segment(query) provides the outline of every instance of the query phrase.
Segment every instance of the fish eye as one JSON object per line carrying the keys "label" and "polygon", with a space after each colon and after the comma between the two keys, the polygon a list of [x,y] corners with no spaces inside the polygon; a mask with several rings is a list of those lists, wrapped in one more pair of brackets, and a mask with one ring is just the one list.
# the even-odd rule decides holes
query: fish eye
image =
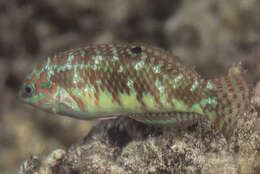
{"label": "fish eye", "polygon": [[33,85],[27,84],[24,89],[25,94],[28,96],[32,96],[33,92],[34,92],[34,88],[31,86]]}

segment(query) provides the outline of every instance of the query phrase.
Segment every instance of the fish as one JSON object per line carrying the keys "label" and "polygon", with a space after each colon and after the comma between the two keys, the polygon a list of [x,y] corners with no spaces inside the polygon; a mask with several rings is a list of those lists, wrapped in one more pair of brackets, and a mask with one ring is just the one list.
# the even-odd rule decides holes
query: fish
{"label": "fish", "polygon": [[19,98],[24,102],[40,109],[60,115],[86,120],[95,119],[110,119],[120,117],[128,117],[145,124],[165,126],[188,126],[202,119],[207,119],[212,124],[227,138],[231,136],[237,125],[238,120],[249,107],[249,103],[251,93],[250,84],[246,72],[240,68],[238,68],[224,77],[212,79],[204,79],[192,68],[184,63],[176,56],[160,48],[141,43],[129,43],[127,44],[91,44],[84,47],[57,53],[53,55],[41,60],[26,77],[22,86],[19,92]]}

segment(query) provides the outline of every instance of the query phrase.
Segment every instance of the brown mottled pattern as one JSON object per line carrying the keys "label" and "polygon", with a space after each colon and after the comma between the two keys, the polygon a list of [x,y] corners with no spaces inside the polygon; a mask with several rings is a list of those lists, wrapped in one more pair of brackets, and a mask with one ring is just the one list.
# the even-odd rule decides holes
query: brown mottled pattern
{"label": "brown mottled pattern", "polygon": [[[155,85],[155,80],[157,79],[164,85],[168,87],[165,92],[168,96],[168,100],[171,105],[174,106],[171,100],[173,97],[182,101],[190,106],[195,103],[200,101],[202,94],[202,89],[198,89],[192,92],[189,90],[194,81],[199,79],[199,75],[181,62],[175,57],[169,54],[164,50],[157,48],[135,44],[130,45],[118,44],[108,45],[110,44],[104,44],[95,46],[91,45],[87,47],[75,50],[72,50],[57,54],[56,57],[57,61],[51,63],[56,63],[61,66],[67,63],[69,55],[75,55],[71,65],[83,64],[89,64],[92,66],[97,66],[97,71],[90,68],[81,70],[78,68],[80,76],[84,79],[84,83],[73,84],[72,80],[74,69],[68,70],[65,72],[67,73],[55,71],[54,79],[59,82],[63,81],[61,84],[61,88],[63,83],[65,88],[85,88],[87,84],[95,86],[96,90],[106,90],[110,92],[116,102],[121,103],[118,99],[118,94],[124,92],[129,93],[130,88],[126,85],[128,78],[133,79],[134,83],[132,83],[137,94],[136,98],[142,105],[145,110],[146,107],[142,99],[144,93],[151,94],[159,107],[163,108],[160,97],[160,92]],[[171,84],[169,83],[169,79],[175,79],[180,73],[184,76],[180,81],[181,86],[177,89],[173,89]],[[137,71],[134,66],[138,61],[142,60],[142,54],[146,54],[148,56],[144,60],[145,67]],[[95,63],[93,59],[94,56],[102,56],[103,60],[98,65],[94,65]],[[163,63],[160,68],[162,72],[160,73],[154,73],[153,67],[160,64],[160,60]],[[131,52],[130,48],[142,48],[140,53],[135,53]],[[112,60],[115,55],[111,50],[115,48],[119,61],[114,61]],[[123,70],[122,72],[118,73],[120,66],[122,66]],[[163,75],[167,75],[166,80],[163,80]],[[97,80],[101,80],[101,84],[97,84]],[[154,55],[156,51],[159,55]],[[84,58],[80,55],[84,53]],[[171,68],[166,68],[171,64]],[[167,58],[162,59],[163,55]],[[154,62],[152,62],[152,58],[154,58]],[[103,71],[107,68],[106,72]],[[59,77],[63,75],[63,78]]]}
{"label": "brown mottled pattern", "polygon": [[221,120],[226,118],[227,116],[227,120],[224,121],[224,124],[222,128],[222,132],[228,136],[231,134],[237,124],[238,119],[245,110],[249,105],[250,92],[248,86],[247,81],[243,80],[245,78],[242,73],[238,75],[233,75],[214,80],[213,82],[217,85],[218,89],[217,96],[217,100],[218,104],[216,109],[217,113],[216,119],[213,124],[217,127],[219,127]]}
{"label": "brown mottled pattern", "polygon": [[[204,80],[191,68],[187,66],[176,57],[161,49],[142,44],[135,43],[133,44],[110,44],[90,45],[86,47],[67,51],[57,54],[42,61],[31,74],[24,89],[30,89],[35,86],[37,87],[36,92],[41,92],[47,94],[53,101],[60,91],[66,98],[69,93],[74,116],[85,119],[90,117],[95,118],[103,115],[100,114],[117,115],[124,114],[140,121],[155,124],[172,124],[179,125],[197,120],[201,118],[199,114],[207,114],[210,121],[228,137],[232,132],[235,127],[239,116],[249,107],[250,91],[248,83],[242,72],[236,71],[231,71],[227,77],[213,80]],[[36,98],[42,98],[39,94],[38,97],[25,99],[28,102],[35,102]],[[30,83],[33,78],[32,86]]]}

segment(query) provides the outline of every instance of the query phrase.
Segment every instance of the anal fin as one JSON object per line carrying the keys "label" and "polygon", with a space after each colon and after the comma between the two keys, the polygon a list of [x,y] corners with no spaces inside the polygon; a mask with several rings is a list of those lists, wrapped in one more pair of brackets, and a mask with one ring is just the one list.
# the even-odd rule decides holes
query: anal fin
{"label": "anal fin", "polygon": [[138,121],[142,122],[146,124],[155,125],[167,125],[175,127],[186,127],[191,125],[198,121],[202,116],[196,113],[190,112],[167,112],[163,113],[152,113],[138,114],[134,114],[130,115],[130,117]]}

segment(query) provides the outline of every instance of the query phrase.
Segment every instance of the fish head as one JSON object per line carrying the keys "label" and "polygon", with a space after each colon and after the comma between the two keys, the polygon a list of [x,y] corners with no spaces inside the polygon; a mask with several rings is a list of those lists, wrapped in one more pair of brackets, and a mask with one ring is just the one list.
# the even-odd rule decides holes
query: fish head
{"label": "fish head", "polygon": [[40,69],[36,66],[26,77],[19,91],[18,97],[25,103],[42,110],[56,114],[69,116],[73,117],[77,117],[81,118],[82,116],[80,113],[81,111],[76,102],[74,98],[71,96],[69,91],[59,85],[59,81],[55,81],[55,74],[53,73],[51,68],[46,68],[46,66]]}
{"label": "fish head", "polygon": [[59,88],[57,84],[51,80],[50,76],[50,72],[47,67],[39,70],[36,66],[26,77],[21,87],[18,95],[20,100],[21,100],[27,104],[31,105],[38,108],[43,109],[43,110],[56,113],[57,107],[57,103],[59,100]]}

